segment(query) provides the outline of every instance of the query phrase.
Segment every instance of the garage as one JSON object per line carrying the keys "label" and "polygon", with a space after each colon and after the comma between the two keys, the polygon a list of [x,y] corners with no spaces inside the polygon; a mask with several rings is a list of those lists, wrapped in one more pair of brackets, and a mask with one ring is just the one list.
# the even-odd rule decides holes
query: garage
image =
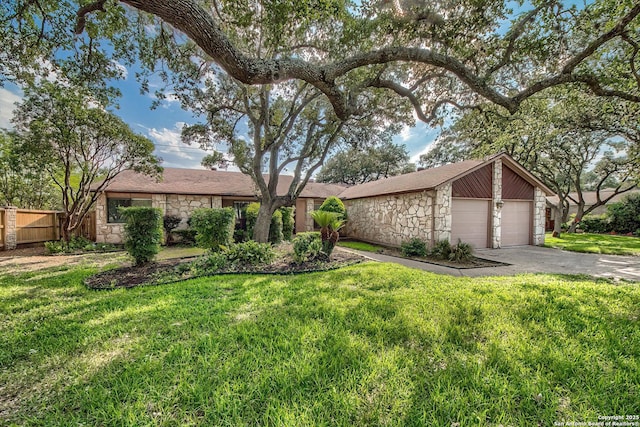
{"label": "garage", "polygon": [[474,199],[452,198],[452,205],[451,243],[456,244],[460,241],[471,244],[475,248],[485,248],[489,246],[490,204],[489,200]]}
{"label": "garage", "polygon": [[501,225],[502,247],[525,245],[529,245],[530,243],[532,220],[532,201],[505,201],[502,208],[501,221]]}

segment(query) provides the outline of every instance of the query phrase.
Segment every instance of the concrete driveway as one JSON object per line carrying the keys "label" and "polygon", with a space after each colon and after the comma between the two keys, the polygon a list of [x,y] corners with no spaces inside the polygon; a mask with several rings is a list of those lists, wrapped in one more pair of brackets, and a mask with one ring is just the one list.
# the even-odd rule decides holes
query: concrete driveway
{"label": "concrete driveway", "polygon": [[640,281],[640,257],[591,254],[586,254],[534,246],[518,246],[500,249],[477,249],[475,255],[478,257],[510,264],[506,266],[466,269],[457,269],[394,257],[363,252],[359,253],[372,259],[385,262],[395,262],[410,267],[443,274],[472,277],[503,275],[511,275],[527,273],[587,274],[596,277]]}

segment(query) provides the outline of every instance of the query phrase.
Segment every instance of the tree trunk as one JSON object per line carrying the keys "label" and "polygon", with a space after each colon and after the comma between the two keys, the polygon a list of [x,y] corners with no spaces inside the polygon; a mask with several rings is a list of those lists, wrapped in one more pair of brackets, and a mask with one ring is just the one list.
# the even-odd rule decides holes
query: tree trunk
{"label": "tree trunk", "polygon": [[267,243],[269,236],[271,222],[271,218],[276,209],[273,204],[261,203],[260,207],[254,228],[253,233],[253,240],[260,243]]}
{"label": "tree trunk", "polygon": [[556,237],[560,237],[560,236],[562,232],[563,214],[563,209],[559,206],[563,206],[562,205],[560,201],[558,204],[559,205],[554,208],[554,223],[553,236]]}
{"label": "tree trunk", "polygon": [[579,224],[582,219],[584,211],[584,204],[582,203],[583,204],[578,204],[576,216],[575,217],[567,232],[570,233],[575,233],[576,230]]}

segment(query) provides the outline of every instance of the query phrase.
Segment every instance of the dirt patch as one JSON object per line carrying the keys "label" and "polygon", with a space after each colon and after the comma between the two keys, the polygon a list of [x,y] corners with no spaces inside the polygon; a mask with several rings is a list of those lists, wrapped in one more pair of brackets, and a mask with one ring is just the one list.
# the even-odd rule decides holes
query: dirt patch
{"label": "dirt patch", "polygon": [[201,271],[190,267],[196,259],[192,257],[156,262],[152,262],[142,266],[127,266],[102,272],[85,279],[84,284],[92,289],[130,288],[142,285],[154,285],[165,284],[200,277],[222,274],[275,274],[286,275],[330,270],[362,262],[365,258],[355,253],[340,250],[336,248],[329,262],[315,262],[295,263],[284,247],[279,249],[280,254],[272,264],[254,267],[248,266],[233,266],[214,272]]}

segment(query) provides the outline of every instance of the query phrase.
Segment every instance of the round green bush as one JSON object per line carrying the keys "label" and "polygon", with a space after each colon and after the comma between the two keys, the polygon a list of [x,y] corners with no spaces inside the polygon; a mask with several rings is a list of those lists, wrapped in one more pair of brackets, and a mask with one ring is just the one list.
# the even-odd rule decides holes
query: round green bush
{"label": "round green bush", "polygon": [[320,211],[324,211],[333,212],[339,215],[339,219],[347,219],[346,209],[342,200],[335,196],[330,196],[323,202],[319,209]]}

